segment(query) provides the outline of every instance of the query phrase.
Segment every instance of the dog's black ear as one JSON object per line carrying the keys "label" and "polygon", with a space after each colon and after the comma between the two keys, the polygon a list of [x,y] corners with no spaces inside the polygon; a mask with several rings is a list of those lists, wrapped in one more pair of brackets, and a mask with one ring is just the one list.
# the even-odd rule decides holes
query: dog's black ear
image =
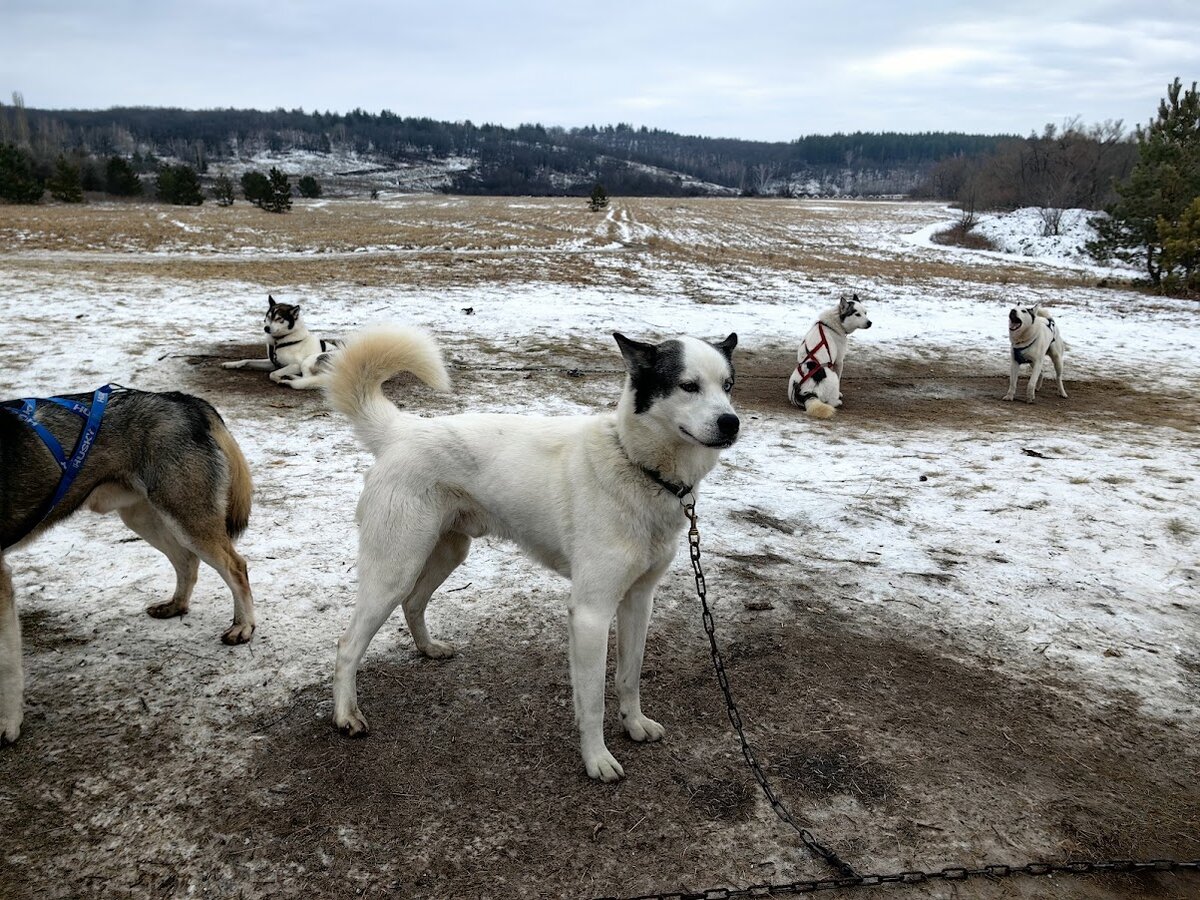
{"label": "dog's black ear", "polygon": [[277,305],[273,298],[273,296],[269,294],[268,297],[268,310],[273,309]]}
{"label": "dog's black ear", "polygon": [[851,298],[852,302],[856,302],[854,303],[860,302],[857,293],[853,293]]}
{"label": "dog's black ear", "polygon": [[730,333],[722,342],[711,344],[725,356],[727,360],[732,360],[732,351],[736,348],[738,340],[736,333]]}
{"label": "dog's black ear", "polygon": [[839,300],[838,312],[841,317],[844,317],[850,314],[852,301],[843,296]]}
{"label": "dog's black ear", "polygon": [[658,348],[653,344],[644,343],[630,339],[618,332],[614,332],[613,336],[619,346],[629,372],[633,373],[654,367]]}

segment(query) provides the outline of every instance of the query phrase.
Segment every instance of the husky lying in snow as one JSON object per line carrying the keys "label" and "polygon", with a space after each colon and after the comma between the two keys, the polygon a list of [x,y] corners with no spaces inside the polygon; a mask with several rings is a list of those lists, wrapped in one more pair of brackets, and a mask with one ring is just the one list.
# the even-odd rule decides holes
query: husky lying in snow
{"label": "husky lying in snow", "polygon": [[[7,548],[24,545],[83,506],[100,513],[117,512],[128,527],[168,557],[176,572],[176,585],[172,599],[147,609],[153,618],[186,615],[200,559],[218,572],[234,594],[234,621],[221,638],[227,645],[249,642],[256,625],[246,563],[232,545],[248,523],[252,489],[249,469],[237,443],[214,408],[201,399],[184,394],[120,390],[113,393],[82,467],[57,505],[45,512],[64,474],[47,442],[8,405],[0,406],[0,744],[18,738],[23,716],[23,675],[20,632],[10,571],[2,557]],[[84,428],[79,415],[51,402],[38,402],[31,416],[63,448],[78,440]],[[90,395],[72,395],[61,399],[85,405]],[[86,589],[86,570],[80,584]]]}
{"label": "husky lying in snow", "polygon": [[844,364],[848,347],[847,334],[859,328],[869,328],[872,324],[855,293],[849,300],[842,298],[837,307],[832,307],[822,312],[798,349],[798,363],[789,380],[788,395],[792,404],[805,409],[809,414],[821,419],[829,419],[842,404],[841,383],[844,377]]}
{"label": "husky lying in snow", "polygon": [[1026,394],[1026,402],[1032,403],[1045,375],[1044,366],[1045,360],[1048,355],[1054,366],[1059,397],[1068,397],[1063,384],[1063,355],[1067,348],[1049,311],[1036,304],[1031,307],[1011,309],[1009,313],[1009,335],[1011,346],[1010,385],[1004,400],[1011,401],[1015,399],[1019,370],[1021,364],[1029,364],[1031,368]]}
{"label": "husky lying in snow", "polygon": [[277,383],[284,383],[296,389],[310,389],[324,386],[331,357],[338,347],[338,341],[320,339],[310,333],[301,320],[301,309],[299,305],[278,303],[269,295],[269,304],[264,321],[268,358],[240,360],[222,363],[223,367],[229,369],[249,368],[254,370],[270,372],[270,378]]}
{"label": "husky lying in snow", "polygon": [[674,557],[684,521],[679,500],[716,465],[720,451],[736,442],[740,423],[732,407],[734,333],[715,345],[691,337],[646,344],[614,334],[629,373],[615,413],[586,416],[550,417],[477,413],[427,419],[402,412],[382,395],[380,384],[395,373],[409,371],[430,386],[446,390],[450,384],[437,346],[425,333],[411,329],[378,327],[350,340],[332,362],[328,390],[331,406],[349,416],[359,438],[376,456],[359,500],[358,602],[338,646],[334,685],[334,723],[348,736],[364,735],[369,728],[357,702],[356,672],[371,639],[399,604],[416,645],[429,658],[451,657],[453,646],[430,637],[423,614],[432,593],[467,556],[471,539],[491,533],[513,540],[539,562],[571,580],[568,653],[582,757],[589,776],[608,782],[624,776],[624,770],[606,747],[603,734],[606,657],[610,622],[617,618],[616,685],[623,727],[634,741],[659,741],[665,728],[642,713],[638,686],[654,588]]}

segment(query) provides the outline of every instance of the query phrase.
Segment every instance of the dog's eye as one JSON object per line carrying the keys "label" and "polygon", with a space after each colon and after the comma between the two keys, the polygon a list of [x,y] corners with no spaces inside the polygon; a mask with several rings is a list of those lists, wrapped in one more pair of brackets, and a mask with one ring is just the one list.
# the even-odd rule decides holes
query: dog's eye
{"label": "dog's eye", "polygon": [[732,390],[733,384],[732,380],[727,379],[723,384],[723,388],[726,393],[730,393]]}
{"label": "dog's eye", "polygon": [[681,390],[690,393],[697,393],[700,391],[700,387],[696,381],[681,382],[679,386]]}

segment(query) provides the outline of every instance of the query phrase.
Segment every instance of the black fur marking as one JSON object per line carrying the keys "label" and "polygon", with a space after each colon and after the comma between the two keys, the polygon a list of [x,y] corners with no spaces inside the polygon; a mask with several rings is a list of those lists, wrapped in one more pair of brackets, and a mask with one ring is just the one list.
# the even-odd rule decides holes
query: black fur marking
{"label": "black fur marking", "polygon": [[625,360],[635,398],[635,413],[644,413],[658,398],[667,396],[676,389],[684,372],[684,349],[682,343],[676,340],[669,340],[657,345],[644,343],[632,340],[616,332],[614,336]]}

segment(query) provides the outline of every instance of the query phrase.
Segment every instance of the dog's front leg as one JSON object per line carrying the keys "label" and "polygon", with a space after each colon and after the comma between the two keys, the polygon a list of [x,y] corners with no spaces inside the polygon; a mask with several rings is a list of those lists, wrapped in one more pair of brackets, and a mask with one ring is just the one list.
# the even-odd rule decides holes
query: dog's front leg
{"label": "dog's front leg", "polygon": [[274,370],[270,373],[269,377],[276,383],[294,378],[301,375],[302,370],[300,364],[290,364]]}
{"label": "dog's front leg", "polygon": [[1032,361],[1030,374],[1026,392],[1026,402],[1031,404],[1035,402],[1036,392],[1039,387],[1045,361],[1045,354]]}
{"label": "dog's front leg", "polygon": [[574,573],[569,623],[570,631],[569,656],[576,722],[579,732],[582,758],[588,775],[608,783],[624,777],[623,768],[606,747],[603,734],[606,663],[609,628],[621,593],[603,578],[588,584],[587,572]]}
{"label": "dog's front leg", "polygon": [[246,359],[248,360],[231,361],[221,363],[222,367],[228,369],[239,369],[246,368],[258,371],[270,371],[275,368],[275,364],[269,359]]}
{"label": "dog's front leg", "polygon": [[1009,401],[1014,400],[1017,386],[1020,364],[1014,358],[1011,362],[1010,371],[1010,379],[1009,388],[1002,400]]}
{"label": "dog's front leg", "polygon": [[666,731],[661,724],[643,715],[640,704],[640,675],[643,663],[645,641],[653,604],[653,591],[664,569],[659,568],[640,579],[628,592],[618,609],[617,618],[618,641],[617,685],[622,725],[633,740],[651,742],[660,740]]}
{"label": "dog's front leg", "polygon": [[0,746],[15,741],[19,735],[23,717],[23,672],[20,628],[10,570],[0,557]]}

